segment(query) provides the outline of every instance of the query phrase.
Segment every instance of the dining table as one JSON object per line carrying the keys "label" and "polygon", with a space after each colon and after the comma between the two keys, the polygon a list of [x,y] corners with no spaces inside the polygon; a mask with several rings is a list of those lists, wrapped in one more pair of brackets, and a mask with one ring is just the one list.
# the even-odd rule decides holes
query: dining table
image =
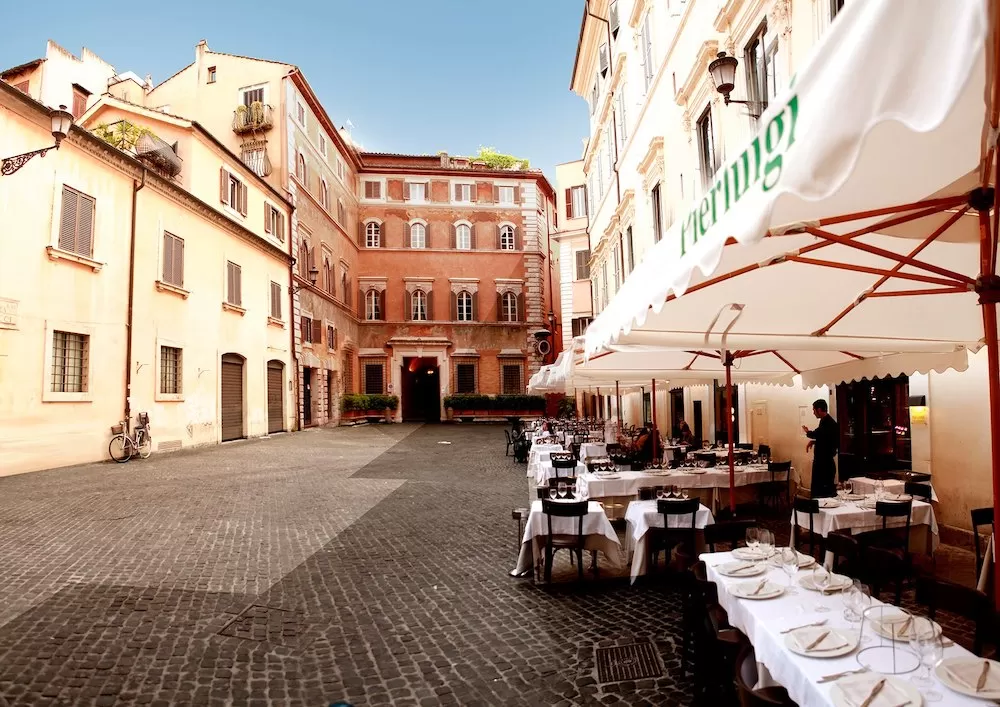
{"label": "dining table", "polygon": [[[878,487],[879,480],[867,477],[861,476],[850,478],[853,493],[863,495],[873,495]],[[898,479],[886,479],[881,481],[883,490],[887,493],[894,494],[903,494],[905,491],[905,482]],[[922,482],[931,486],[931,495],[932,501],[938,501],[937,497],[932,485],[928,482]]]}
{"label": "dining table", "polygon": [[[807,590],[799,583],[813,570],[808,567],[799,569],[791,578],[776,566],[765,564],[765,572],[752,578],[723,576],[720,568],[735,559],[731,552],[703,553],[700,558],[706,565],[707,578],[717,585],[719,605],[727,612],[730,625],[742,631],[753,645],[758,665],[759,687],[778,684],[786,689],[791,699],[801,707],[827,707],[837,704],[832,695],[841,681],[866,680],[873,683],[883,676],[873,671],[860,675],[846,675],[838,680],[821,681],[824,677],[859,669],[859,653],[866,645],[857,646],[837,657],[805,656],[792,650],[787,630],[822,622],[822,629],[830,629],[853,640],[862,625],[860,621],[849,622],[845,616],[841,592],[823,593]],[[931,689],[943,695],[942,705],[983,706],[986,702],[959,693],[949,687],[932,671],[933,685]],[[763,579],[782,589],[782,594],[773,598],[757,600],[737,597],[742,588]],[[974,655],[949,639],[943,653],[944,660],[960,659],[977,660]],[[907,642],[896,642],[897,650],[910,651]],[[908,684],[911,673],[893,677]],[[791,581],[796,593],[789,595],[785,588]],[[880,606],[881,602],[873,598],[872,606]],[[871,638],[872,644],[883,639]],[[903,702],[910,707],[921,706]],[[882,643],[893,644],[888,638]]]}
{"label": "dining table", "polygon": [[607,443],[603,442],[585,442],[580,444],[580,459],[585,460],[589,458],[602,457],[607,457]]}
{"label": "dining table", "polygon": [[[649,529],[668,527],[678,529],[690,527],[690,516],[665,516],[659,512],[656,499],[650,501],[633,501],[629,503],[625,513],[626,527],[626,553],[632,556],[630,572],[632,584],[640,576],[648,572],[648,549]],[[703,529],[714,521],[714,517],[710,509],[700,504],[695,516],[696,540],[696,554],[704,549]],[[665,518],[669,518],[669,526],[665,525]]]}
{"label": "dining table", "polygon": [[[600,503],[591,500],[588,504],[588,511],[583,521],[584,549],[589,552],[602,554],[611,568],[620,568],[625,565],[626,557],[617,534]],[[543,511],[542,500],[534,500],[531,505],[529,514],[524,530],[515,569],[509,573],[513,576],[523,576],[533,571],[544,559],[546,541],[549,534],[549,518]],[[573,517],[552,516],[552,533],[558,540],[570,540],[576,535],[578,519]],[[566,501],[575,501],[580,499],[571,497]]]}

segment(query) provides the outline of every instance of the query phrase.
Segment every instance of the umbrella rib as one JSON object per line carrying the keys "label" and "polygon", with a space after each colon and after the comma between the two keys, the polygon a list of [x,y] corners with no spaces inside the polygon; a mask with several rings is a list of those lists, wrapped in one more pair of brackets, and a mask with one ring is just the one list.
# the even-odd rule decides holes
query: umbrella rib
{"label": "umbrella rib", "polygon": [[771,350],[771,353],[792,370],[794,373],[799,374],[802,372],[789,362],[786,358],[776,351]]}
{"label": "umbrella rib", "polygon": [[913,296],[947,294],[960,294],[967,293],[971,291],[969,287],[966,286],[962,287],[951,287],[905,290],[878,292],[870,292],[865,296],[870,298],[883,297]]}
{"label": "umbrella rib", "polygon": [[[909,217],[900,217],[910,220],[958,206],[967,203],[968,195],[957,195],[952,197],[945,197],[937,199],[931,199],[900,205],[820,219],[818,223],[821,227],[896,213],[921,209],[928,212],[922,215],[909,215]],[[873,225],[873,230],[895,224],[885,222]]]}
{"label": "umbrella rib", "polygon": [[949,280],[910,273],[894,272],[880,268],[808,258],[804,258],[800,256],[789,256],[788,259],[799,263],[872,274],[897,278],[950,287],[959,287],[960,283]]}
{"label": "umbrella rib", "polygon": [[864,360],[865,357],[848,351],[840,351],[840,353],[841,353],[856,360]]}

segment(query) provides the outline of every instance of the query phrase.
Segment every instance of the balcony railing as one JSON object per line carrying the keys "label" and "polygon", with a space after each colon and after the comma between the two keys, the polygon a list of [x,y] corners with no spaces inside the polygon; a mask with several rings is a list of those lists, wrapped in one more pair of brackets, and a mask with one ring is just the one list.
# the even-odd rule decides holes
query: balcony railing
{"label": "balcony railing", "polygon": [[273,126],[272,107],[259,101],[255,101],[249,105],[240,105],[234,110],[233,125],[233,131],[238,134],[270,130]]}
{"label": "balcony railing", "polygon": [[182,171],[182,162],[173,147],[155,135],[147,132],[140,135],[135,144],[135,153],[137,158],[159,172],[171,178],[175,177]]}

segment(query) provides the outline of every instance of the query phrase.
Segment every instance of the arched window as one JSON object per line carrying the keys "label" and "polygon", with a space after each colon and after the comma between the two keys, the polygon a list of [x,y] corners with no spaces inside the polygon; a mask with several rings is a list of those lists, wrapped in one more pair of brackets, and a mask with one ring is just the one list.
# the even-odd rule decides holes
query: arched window
{"label": "arched window", "polygon": [[330,200],[329,187],[324,177],[320,181],[320,202],[323,207],[327,209],[329,208]]}
{"label": "arched window", "polygon": [[297,158],[296,165],[296,176],[301,183],[306,184],[306,163],[304,155],[300,153]]}
{"label": "arched window", "polygon": [[415,223],[410,226],[410,248],[426,248],[426,229],[424,225],[419,223]]}
{"label": "arched window", "polygon": [[335,293],[335,283],[333,269],[329,259],[324,258],[324,280],[326,289],[331,295]]}
{"label": "arched window", "polygon": [[342,272],[341,282],[342,294],[342,299],[345,303],[349,301],[348,284],[348,278],[346,270]]}
{"label": "arched window", "polygon": [[379,292],[373,288],[367,291],[365,298],[366,320],[372,321],[381,319]]}
{"label": "arched window", "polygon": [[381,229],[379,224],[375,222],[369,222],[366,227],[366,247],[371,248],[376,248],[380,247],[380,243]]}
{"label": "arched window", "polygon": [[473,299],[471,294],[467,291],[462,290],[457,297],[457,321],[473,321]]}
{"label": "arched window", "polygon": [[515,241],[514,228],[509,225],[503,225],[500,230],[501,250],[515,250]]}
{"label": "arched window", "polygon": [[471,229],[469,225],[465,224],[459,224],[456,228],[456,249],[465,250],[471,250]]}
{"label": "arched window", "polygon": [[299,275],[303,277],[307,277],[309,268],[309,247],[307,242],[303,240],[300,244],[297,266],[298,266]]}
{"label": "arched window", "polygon": [[508,322],[514,322],[518,321],[517,298],[513,292],[505,292],[502,297],[502,320]]}
{"label": "arched window", "polygon": [[411,296],[411,319],[414,321],[428,321],[427,302],[427,294],[422,290],[415,290]]}

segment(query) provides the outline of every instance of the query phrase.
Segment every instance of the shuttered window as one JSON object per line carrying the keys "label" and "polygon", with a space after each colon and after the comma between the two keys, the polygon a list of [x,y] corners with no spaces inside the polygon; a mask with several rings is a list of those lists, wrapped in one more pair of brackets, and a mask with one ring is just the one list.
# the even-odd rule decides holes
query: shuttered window
{"label": "shuttered window", "polygon": [[512,292],[505,292],[501,298],[502,310],[502,321],[510,322],[514,322],[518,321],[517,296]]}
{"label": "shuttered window", "polygon": [[381,304],[381,300],[380,293],[374,289],[369,289],[365,296],[365,308],[366,320],[373,321],[382,319]]}
{"label": "shuttered window", "polygon": [[456,298],[457,308],[457,321],[473,321],[473,296],[467,291],[461,291]]}
{"label": "shuttered window", "polygon": [[364,181],[364,195],[366,199],[381,199],[381,182],[375,181]]}
{"label": "shuttered window", "polygon": [[331,325],[327,325],[327,348],[330,350],[336,350],[337,346],[337,331],[335,327]]}
{"label": "shuttered window", "polygon": [[282,319],[282,308],[281,304],[282,296],[281,287],[279,283],[271,281],[270,286],[270,316],[275,319]]}
{"label": "shuttered window", "polygon": [[93,198],[64,185],[62,192],[60,226],[58,247],[62,250],[74,253],[86,257],[92,257],[93,251],[94,220],[96,200]]}
{"label": "shuttered window", "polygon": [[278,209],[268,203],[265,208],[265,232],[271,235],[283,243],[285,239],[284,226],[284,215]]}
{"label": "shuttered window", "polygon": [[589,279],[590,275],[590,270],[589,266],[590,254],[590,250],[580,250],[575,252],[576,278],[574,279],[581,280]]}
{"label": "shuttered window", "polygon": [[241,266],[229,261],[227,264],[227,302],[232,305],[241,306]]}
{"label": "shuttered window", "polygon": [[422,290],[415,290],[411,296],[411,319],[414,321],[427,321],[428,317],[427,308],[427,294]]}
{"label": "shuttered window", "polygon": [[456,393],[461,394],[471,394],[476,392],[476,365],[474,361],[469,361],[456,364]]}
{"label": "shuttered window", "polygon": [[51,388],[52,392],[69,393],[87,392],[87,382],[89,350],[89,336],[77,333],[58,331],[53,331],[52,360],[52,379]]}
{"label": "shuttered window", "polygon": [[300,316],[300,333],[303,344],[311,344],[313,341],[313,320],[307,316]]}
{"label": "shuttered window", "polygon": [[163,265],[162,278],[163,282],[179,287],[183,287],[184,281],[184,241],[180,237],[165,231],[163,237]]}
{"label": "shuttered window", "polygon": [[515,237],[515,232],[513,227],[509,225],[505,225],[500,227],[500,246],[502,250],[514,250],[516,246]]}
{"label": "shuttered window", "polygon": [[384,362],[380,362],[374,363],[364,363],[364,393],[369,395],[376,394],[382,394],[384,391]]}
{"label": "shuttered window", "polygon": [[472,249],[472,242],[471,227],[466,224],[460,224],[456,226],[456,236],[455,249],[468,250]]}
{"label": "shuttered window", "polygon": [[160,394],[182,394],[182,349],[168,346],[160,346]]}
{"label": "shuttered window", "polygon": [[523,394],[524,390],[522,382],[522,373],[523,367],[521,363],[515,364],[504,364],[502,367],[502,394],[507,395],[514,395]]}
{"label": "shuttered window", "polygon": [[247,187],[240,179],[223,167],[220,171],[220,201],[243,216],[247,215]]}

